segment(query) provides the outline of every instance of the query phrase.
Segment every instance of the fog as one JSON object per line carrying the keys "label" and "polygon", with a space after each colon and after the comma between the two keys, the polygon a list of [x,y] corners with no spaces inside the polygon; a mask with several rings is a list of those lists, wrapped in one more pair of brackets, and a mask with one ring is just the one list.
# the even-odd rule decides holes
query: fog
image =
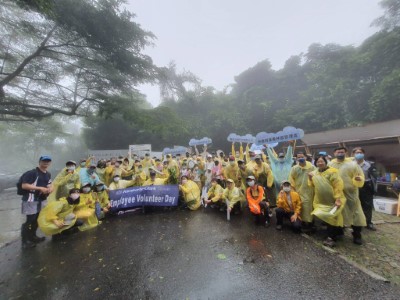
{"label": "fog", "polygon": [[[209,0],[196,1],[178,0],[165,1],[151,0],[128,0],[130,10],[137,15],[136,20],[145,28],[153,32],[157,37],[154,48],[149,48],[144,52],[149,54],[157,65],[162,66],[173,60],[181,70],[189,70],[201,78],[204,85],[212,86],[219,90],[234,82],[234,76],[265,59],[269,59],[274,69],[280,69],[288,58],[306,51],[312,43],[350,45],[356,46],[378,29],[370,26],[371,22],[382,14],[378,0],[309,0],[305,1],[285,0],[254,0],[250,1],[226,0],[213,1]],[[158,87],[144,84],[140,90],[148,96],[148,100],[155,106],[160,103]]]}

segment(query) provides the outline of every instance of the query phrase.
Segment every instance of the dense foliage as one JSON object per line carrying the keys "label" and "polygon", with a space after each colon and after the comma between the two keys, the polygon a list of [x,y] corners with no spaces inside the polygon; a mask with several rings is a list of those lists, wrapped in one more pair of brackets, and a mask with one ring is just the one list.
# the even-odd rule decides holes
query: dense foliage
{"label": "dense foliage", "polygon": [[[155,37],[132,21],[135,15],[123,9],[123,0],[65,0],[61,1],[43,0],[19,0],[17,5],[10,1],[2,1],[1,19],[0,112],[0,119],[38,119],[56,114],[85,115],[84,139],[90,149],[116,149],[135,143],[151,143],[156,150],[175,145],[186,145],[190,138],[211,137],[215,148],[228,148],[227,136],[233,132],[239,134],[255,134],[261,131],[275,132],[290,124],[310,132],[340,128],[400,118],[400,0],[383,0],[381,4],[386,13],[372,23],[380,30],[357,47],[332,44],[311,44],[306,53],[291,56],[280,70],[273,70],[269,61],[265,59],[234,77],[234,83],[224,91],[217,91],[212,87],[202,86],[200,79],[189,71],[178,72],[175,63],[159,68],[153,66],[151,59],[140,52]],[[134,89],[142,81],[155,81],[159,84],[162,103],[158,108],[150,108],[144,97]]]}

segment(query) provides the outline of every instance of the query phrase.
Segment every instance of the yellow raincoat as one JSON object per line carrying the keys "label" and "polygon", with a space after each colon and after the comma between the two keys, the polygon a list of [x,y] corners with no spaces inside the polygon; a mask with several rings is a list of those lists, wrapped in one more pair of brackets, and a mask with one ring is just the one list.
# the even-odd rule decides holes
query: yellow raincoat
{"label": "yellow raincoat", "polygon": [[313,219],[311,214],[313,207],[314,189],[308,185],[308,173],[312,172],[316,169],[310,162],[306,161],[306,165],[303,167],[299,165],[293,166],[290,173],[289,178],[290,184],[294,187],[296,191],[300,196],[302,203],[301,220],[305,222],[312,222]]}
{"label": "yellow raincoat", "polygon": [[224,191],[224,189],[218,184],[214,184],[216,185],[212,185],[210,189],[208,190],[207,194],[207,198],[213,202],[214,203],[219,202],[222,198]]}
{"label": "yellow raincoat", "polygon": [[269,188],[271,188],[274,182],[274,177],[272,173],[272,171],[270,167],[267,163],[263,162],[262,161],[260,165],[259,166],[256,162],[253,167],[253,173],[258,183]]}
{"label": "yellow raincoat", "polygon": [[197,184],[191,180],[187,180],[187,181],[184,185],[180,185],[180,190],[183,192],[184,200],[186,204],[190,210],[197,210],[200,206],[201,202],[200,201],[200,190]]}
{"label": "yellow raincoat", "polygon": [[110,204],[109,196],[106,190],[105,190],[98,192],[94,192],[93,197],[94,195],[95,200],[99,201],[101,208],[107,208]]}
{"label": "yellow raincoat", "polygon": [[[314,197],[313,206],[314,210],[310,213],[323,221],[333,226],[338,226],[343,227],[343,219],[342,212],[346,204],[346,199],[343,193],[343,181],[339,175],[338,169],[333,168],[329,168],[322,172],[316,169],[313,173],[312,181],[307,181],[314,189]],[[329,212],[334,208],[336,199],[341,199],[342,204],[333,215]]]}
{"label": "yellow raincoat", "polygon": [[244,205],[245,199],[244,195],[239,188],[235,187],[231,188],[233,189],[226,188],[224,189],[223,198],[224,200],[228,200],[229,202],[229,207],[232,209],[237,202],[241,202],[241,207],[245,206]]}
{"label": "yellow raincoat", "polygon": [[114,166],[110,165],[105,168],[104,175],[104,182],[106,186],[109,186],[111,183],[113,179]]}
{"label": "yellow raincoat", "polygon": [[240,189],[244,192],[245,192],[247,188],[246,181],[247,177],[250,176],[254,176],[252,169],[249,168],[245,166],[245,168],[243,169],[239,168],[239,175],[238,175],[240,179]]}
{"label": "yellow raincoat", "polygon": [[97,166],[96,170],[96,174],[98,175],[100,181],[104,183],[105,181],[105,174],[106,168],[98,168]]}
{"label": "yellow raincoat", "polygon": [[63,221],[66,216],[74,212],[76,205],[72,205],[68,203],[67,199],[65,197],[55,201],[49,202],[40,212],[38,219],[38,223],[39,227],[44,234],[48,236],[58,234],[67,229],[71,228],[75,224],[77,217],[72,221],[70,225],[64,226],[61,228],[57,227],[53,222],[55,220]]}
{"label": "yellow raincoat", "polygon": [[[344,183],[344,187],[343,191],[347,201],[343,211],[344,223],[347,226],[366,226],[366,219],[362,209],[361,203],[359,197],[359,190],[364,184],[365,179],[364,174],[360,166],[356,162],[349,158],[347,158],[342,162],[338,162],[337,159],[333,159],[328,165],[339,170],[339,174],[342,179]],[[359,176],[361,177],[361,181],[356,181],[354,177]]]}
{"label": "yellow raincoat", "polygon": [[134,186],[136,182],[136,178],[135,178],[131,180],[122,180],[122,179],[117,182],[115,182],[113,181],[109,186],[109,190],[124,189],[128,187]]}
{"label": "yellow raincoat", "polygon": [[68,173],[66,168],[64,168],[56,177],[53,182],[53,185],[54,189],[50,196],[48,200],[50,201],[59,199],[64,197],[68,197],[69,193],[69,190],[73,188],[80,188],[80,179],[79,174],[75,169],[73,173]]}
{"label": "yellow raincoat", "polygon": [[155,178],[154,181],[150,178],[146,180],[142,185],[143,186],[160,185],[165,185],[167,180],[169,179],[167,178]]}
{"label": "yellow raincoat", "polygon": [[240,182],[238,178],[239,176],[239,168],[236,162],[234,162],[234,165],[229,164],[229,165],[224,168],[223,170],[224,180],[231,179],[234,181],[235,185],[236,186],[240,186]]}
{"label": "yellow raincoat", "polygon": [[78,219],[82,219],[84,223],[84,224],[78,227],[80,231],[83,231],[91,229],[95,227],[99,224],[98,220],[95,214],[95,201],[91,192],[90,192],[86,194],[82,193],[80,195],[80,203],[76,206],[75,213]]}
{"label": "yellow raincoat", "polygon": [[240,144],[239,151],[239,157],[236,157],[236,153],[234,145],[234,143],[232,143],[232,154],[235,158],[236,162],[240,159],[241,160],[245,159],[244,158],[243,146],[241,142]]}

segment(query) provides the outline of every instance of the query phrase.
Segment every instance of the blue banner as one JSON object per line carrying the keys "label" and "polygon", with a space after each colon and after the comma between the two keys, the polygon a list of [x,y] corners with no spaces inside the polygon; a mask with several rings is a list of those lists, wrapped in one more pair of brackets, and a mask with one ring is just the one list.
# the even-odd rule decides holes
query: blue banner
{"label": "blue banner", "polygon": [[111,212],[128,209],[133,207],[150,206],[177,206],[178,203],[179,189],[178,185],[155,185],[153,186],[144,186],[132,187],[124,189],[112,190],[109,192],[111,208]]}

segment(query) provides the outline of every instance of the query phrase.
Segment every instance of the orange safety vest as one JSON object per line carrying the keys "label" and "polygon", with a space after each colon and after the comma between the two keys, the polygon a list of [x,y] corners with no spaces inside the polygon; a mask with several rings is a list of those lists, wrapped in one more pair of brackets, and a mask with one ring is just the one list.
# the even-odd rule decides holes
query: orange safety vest
{"label": "orange safety vest", "polygon": [[[257,190],[254,190],[250,187],[247,188],[246,194],[249,208],[252,213],[255,214],[259,215],[261,213],[261,209],[259,203],[263,200],[264,196],[264,191],[263,187],[258,185],[257,188]],[[254,196],[253,194],[254,192]]]}

